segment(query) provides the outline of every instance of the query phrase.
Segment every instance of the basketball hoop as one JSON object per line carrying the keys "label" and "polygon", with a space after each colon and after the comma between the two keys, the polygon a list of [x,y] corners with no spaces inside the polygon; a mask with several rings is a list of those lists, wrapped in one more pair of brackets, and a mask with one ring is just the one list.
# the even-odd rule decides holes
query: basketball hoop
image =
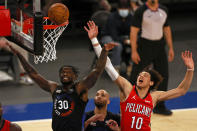
{"label": "basketball hoop", "polygon": [[44,17],[43,25],[44,33],[43,31],[44,40],[44,44],[43,46],[44,50],[43,55],[34,55],[34,61],[37,65],[38,62],[42,63],[44,61],[46,62],[56,60],[57,56],[56,58],[56,44],[60,36],[66,28],[68,24],[68,22],[66,22],[60,25],[55,25],[50,21],[48,17]]}
{"label": "basketball hoop", "polygon": [[[60,36],[66,28],[69,22],[68,21],[60,25],[56,25],[49,20],[49,17],[43,17],[43,54],[41,55],[34,55],[34,63],[38,64],[39,62],[41,63],[45,61],[46,62],[56,60],[56,44]],[[21,26],[21,24],[19,21],[12,19],[13,29],[16,32],[20,32],[16,34],[18,35],[16,36],[22,35],[23,38],[25,38],[26,45],[32,48],[32,43],[34,42],[32,38],[34,34],[34,30],[33,26],[34,26],[33,22],[33,18],[29,18],[25,20],[24,20],[22,24],[23,26]],[[26,44],[29,42],[30,42],[30,44]],[[20,28],[22,27],[22,29]]]}

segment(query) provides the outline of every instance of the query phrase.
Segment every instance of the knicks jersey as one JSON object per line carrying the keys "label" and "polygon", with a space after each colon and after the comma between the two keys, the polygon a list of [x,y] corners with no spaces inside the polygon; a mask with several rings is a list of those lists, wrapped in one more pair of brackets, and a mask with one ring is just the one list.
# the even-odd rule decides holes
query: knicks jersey
{"label": "knicks jersey", "polygon": [[135,86],[133,86],[133,88],[128,98],[124,102],[120,102],[121,112],[121,131],[134,131],[138,130],[145,131],[149,131],[151,130],[150,125],[151,114],[153,109],[152,97],[151,97],[150,93],[143,99],[140,98],[136,92]]}
{"label": "knicks jersey", "polygon": [[53,98],[53,110],[52,121],[52,125],[53,131],[81,131],[82,125],[82,119],[86,104],[88,103],[83,101],[82,100],[75,90],[75,85],[72,89],[66,92],[64,91],[62,87],[58,87],[54,92],[52,96]]}
{"label": "knicks jersey", "polygon": [[10,131],[10,121],[6,120],[3,120],[3,123],[1,128],[0,126],[0,131]]}

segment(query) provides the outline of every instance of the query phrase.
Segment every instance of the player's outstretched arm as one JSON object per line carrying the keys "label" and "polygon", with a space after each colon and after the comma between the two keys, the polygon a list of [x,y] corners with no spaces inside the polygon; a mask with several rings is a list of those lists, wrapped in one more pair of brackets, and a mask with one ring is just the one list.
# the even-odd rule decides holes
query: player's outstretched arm
{"label": "player's outstretched arm", "polygon": [[155,95],[156,95],[157,101],[155,102],[167,100],[179,97],[180,96],[185,95],[190,87],[192,82],[194,71],[194,62],[192,56],[192,52],[188,51],[184,51],[186,52],[182,52],[182,59],[184,63],[187,68],[187,70],[183,80],[181,82],[177,88],[164,92],[165,91],[157,91],[152,94]]}
{"label": "player's outstretched arm", "polygon": [[43,77],[31,66],[20,52],[15,49],[10,45],[7,42],[7,44],[12,52],[18,57],[24,69],[29,76],[44,90],[48,92],[54,93],[53,92],[57,86],[58,85],[54,82],[52,82],[47,80]]}
{"label": "player's outstretched arm", "polygon": [[105,67],[106,62],[107,58],[108,52],[111,48],[112,47],[104,46],[102,50],[101,54],[96,64],[96,67],[92,70],[90,74],[81,81],[79,83],[77,89],[77,93],[79,94],[83,93],[82,95],[82,99],[83,101],[87,101],[88,97],[88,89],[92,88],[95,84],[97,80],[102,73]]}
{"label": "player's outstretched arm", "polygon": [[[105,68],[106,71],[110,77],[118,86],[120,90],[120,100],[123,101],[124,101],[126,97],[127,98],[129,94],[132,89],[132,86],[130,82],[124,78],[120,76],[113,66],[109,58],[107,56],[107,60]],[[89,28],[85,27],[84,28],[88,33],[88,35],[91,41],[95,52],[98,58],[100,55],[101,51],[101,47],[96,37],[97,37],[98,33],[98,28],[93,21],[90,21],[87,23],[88,27]],[[115,43],[107,43],[109,44],[104,44],[106,45],[113,44]]]}

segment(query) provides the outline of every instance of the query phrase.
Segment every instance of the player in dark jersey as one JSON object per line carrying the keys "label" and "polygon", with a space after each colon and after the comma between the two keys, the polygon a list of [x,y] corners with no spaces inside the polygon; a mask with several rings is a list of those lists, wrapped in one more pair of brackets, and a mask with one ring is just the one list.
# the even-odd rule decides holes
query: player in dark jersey
{"label": "player in dark jersey", "polygon": [[[180,83],[177,88],[172,89],[167,91],[158,91],[156,90],[162,79],[161,75],[157,72],[151,69],[146,69],[139,73],[138,77],[137,78],[136,86],[132,85],[128,80],[119,75],[112,65],[110,59],[108,58],[107,60],[105,69],[113,81],[118,85],[120,92],[120,96],[121,118],[121,131],[134,131],[136,130],[149,131],[151,130],[150,125],[150,121],[152,109],[156,106],[158,102],[176,98],[183,95],[187,92],[191,85],[193,77],[194,71],[194,62],[192,57],[192,53],[189,51],[184,51],[186,52],[182,52],[182,59],[184,63],[187,68],[187,70],[183,80]],[[85,27],[85,28],[88,33],[89,37],[91,40],[94,47],[95,53],[99,56],[101,51],[101,47],[98,42],[96,36],[97,38],[98,32],[98,28],[93,21],[89,21],[88,24],[89,29]]]}
{"label": "player in dark jersey", "polygon": [[108,105],[110,102],[110,96],[108,92],[105,90],[101,89],[97,91],[95,96],[94,99],[95,106],[94,110],[87,112],[86,114],[84,126],[84,131],[119,131],[120,129],[120,118],[119,114],[113,114],[113,113],[108,111],[107,109]]}
{"label": "player in dark jersey", "polygon": [[116,44],[110,44],[112,45],[107,46],[109,45],[104,46],[104,47],[95,67],[89,75],[82,80],[78,82],[74,82],[77,80],[78,74],[78,73],[75,67],[71,66],[62,66],[59,71],[59,75],[62,85],[59,85],[58,83],[47,80],[36,71],[19,52],[10,45],[8,45],[12,51],[14,53],[17,55],[25,70],[30,77],[44,90],[51,93],[53,100],[52,124],[52,129],[55,131],[81,131],[82,127],[82,118],[85,108],[86,105],[88,101],[88,89],[92,88],[103,71],[104,69],[107,57],[108,51],[113,48]]}
{"label": "player in dark jersey", "polygon": [[0,103],[0,131],[22,131],[21,127],[17,124],[15,123],[13,123],[7,120],[4,120],[2,116],[3,114],[3,110],[1,102]]}

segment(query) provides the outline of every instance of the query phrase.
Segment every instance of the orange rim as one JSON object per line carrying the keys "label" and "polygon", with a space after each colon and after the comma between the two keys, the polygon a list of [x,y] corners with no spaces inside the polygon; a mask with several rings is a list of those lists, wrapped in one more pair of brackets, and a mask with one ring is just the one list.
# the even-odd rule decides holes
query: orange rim
{"label": "orange rim", "polygon": [[[65,26],[69,24],[69,23],[68,19],[67,21],[60,25],[43,25],[43,28],[44,30],[49,29],[56,29],[56,28],[61,26]],[[46,19],[49,20],[49,17],[45,17],[42,19]]]}
{"label": "orange rim", "polygon": [[[23,30],[27,30],[27,31],[32,29],[33,28],[33,24],[31,23],[33,23],[33,19],[32,18],[28,18],[30,19],[27,19],[24,21]],[[68,19],[67,21],[60,25],[43,25],[43,29],[45,30],[50,29],[56,29],[58,27],[65,26],[69,24],[69,23]],[[13,21],[16,25],[21,26],[20,21],[18,21],[14,19],[12,19],[12,23]],[[49,17],[45,17],[42,19],[46,19],[49,20]],[[23,32],[28,33],[26,31]]]}

